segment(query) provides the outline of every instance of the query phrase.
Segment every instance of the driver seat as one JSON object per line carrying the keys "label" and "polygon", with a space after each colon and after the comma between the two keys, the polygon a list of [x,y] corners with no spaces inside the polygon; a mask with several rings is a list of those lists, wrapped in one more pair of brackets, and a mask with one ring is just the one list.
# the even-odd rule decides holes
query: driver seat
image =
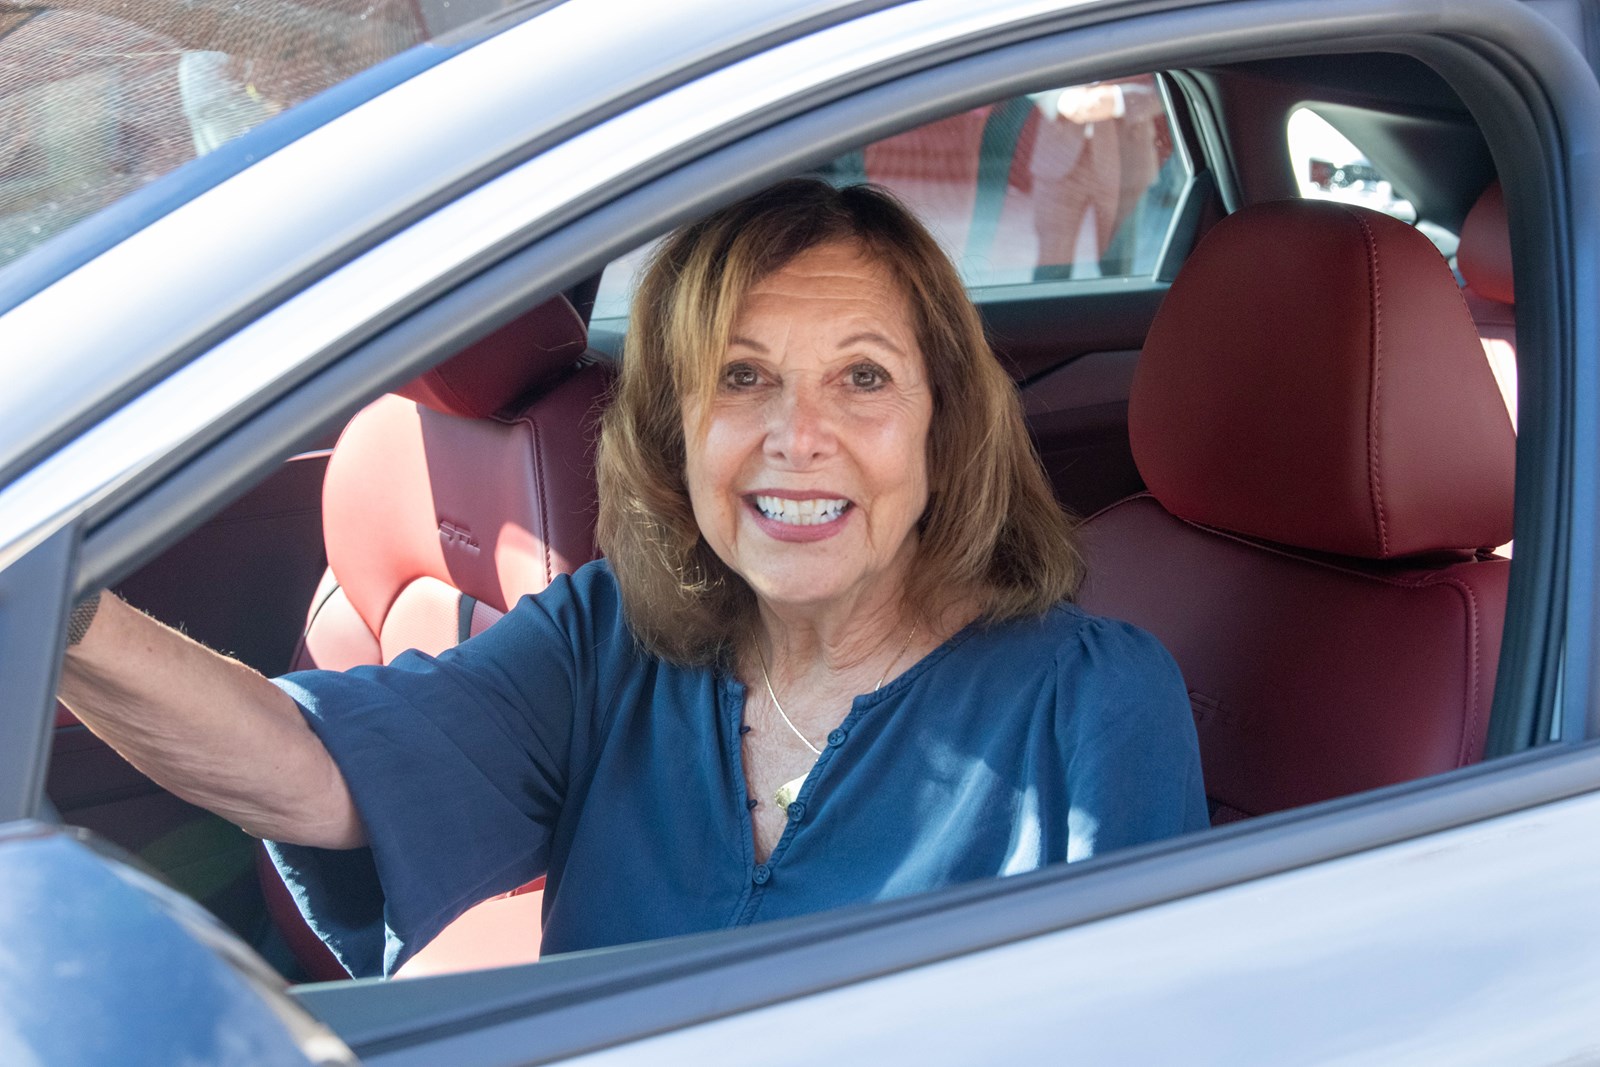
{"label": "driver seat", "polygon": [[[610,361],[588,349],[586,328],[571,303],[559,295],[498,329],[403,387],[373,402],[353,418],[334,447],[324,482],[323,520],[328,569],[316,596],[291,669],[341,669],[388,662],[408,648],[436,654],[487,628],[519,599],[595,558],[596,487],[593,450],[599,413],[612,378]],[[543,879],[472,908],[411,959],[399,973],[407,976],[526,963],[539,955]],[[316,980],[347,978],[346,971],[308,927],[263,849],[260,862],[269,911],[306,973]]]}

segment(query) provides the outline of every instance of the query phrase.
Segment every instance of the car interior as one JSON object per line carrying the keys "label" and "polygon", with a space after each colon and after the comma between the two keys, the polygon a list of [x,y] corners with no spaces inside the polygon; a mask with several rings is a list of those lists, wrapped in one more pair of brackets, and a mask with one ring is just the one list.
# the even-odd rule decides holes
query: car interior
{"label": "car interior", "polygon": [[[1151,105],[1139,168],[1123,144],[1120,201],[1051,234],[1028,220],[1029,205],[1063,179],[1040,164],[1059,97],[1044,90],[897,133],[817,168],[829,180],[883,183],[923,214],[962,265],[997,355],[1015,377],[1033,439],[1062,505],[1079,518],[1090,569],[1084,606],[1151,629],[1182,666],[1199,731],[1214,824],[1237,821],[1463,767],[1484,758],[1509,583],[1516,437],[1516,333],[1507,214],[1490,151],[1469,109],[1440,75],[1410,56],[1380,53],[1263,60],[1118,77],[1121,113],[1097,124],[1101,145],[1135,124],[1136,96]],[[437,652],[484,629],[526,594],[595,557],[594,428],[626,336],[625,298],[636,254],[536,306],[354,414],[336,438],[316,441],[116,586],[126,600],[266,673],[384,663],[408,647]],[[294,982],[346,977],[305,925],[256,841],[149,782],[59,709],[47,793],[64,822],[94,830],[206,905]],[[536,960],[542,886],[536,882],[471,910],[401,972],[415,976]],[[1308,109],[1360,152],[1341,161],[1289,144],[1290,118]]]}

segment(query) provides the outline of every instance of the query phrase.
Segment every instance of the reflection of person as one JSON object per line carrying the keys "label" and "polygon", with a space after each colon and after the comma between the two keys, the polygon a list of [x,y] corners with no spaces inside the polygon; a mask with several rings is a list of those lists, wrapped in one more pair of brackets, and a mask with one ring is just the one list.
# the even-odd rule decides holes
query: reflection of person
{"label": "reflection of person", "polygon": [[1070,531],[1031,452],[1012,384],[986,347],[977,315],[949,261],[903,207],[876,190],[794,180],[721,210],[667,240],[638,291],[617,398],[605,418],[601,451],[601,540],[608,556],[521,603],[489,630],[436,659],[406,652],[389,667],[293,674],[273,684],[194,645],[111,597],[79,609],[62,695],[85,721],[170,788],[280,842],[275,853],[323,936],[356,974],[393,968],[471,903],[547,873],[545,951],[563,951],[743,924],[1038,867],[1205,826],[1206,812],[1188,700],[1172,659],[1142,630],[1086,615],[1068,602],[1081,574]]}
{"label": "reflection of person", "polygon": [[1124,274],[1130,265],[1104,261],[1119,226],[1128,219],[1158,172],[1164,112],[1152,78],[1144,77],[1074,86],[1039,94],[1033,101],[1042,114],[1030,159],[1035,225],[1039,240],[1039,263],[1044,274],[1087,276]]}

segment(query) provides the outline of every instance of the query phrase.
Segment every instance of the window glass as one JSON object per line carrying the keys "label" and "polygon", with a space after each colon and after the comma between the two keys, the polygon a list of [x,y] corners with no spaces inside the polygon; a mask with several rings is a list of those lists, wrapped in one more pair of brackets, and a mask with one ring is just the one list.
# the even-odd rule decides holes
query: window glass
{"label": "window glass", "polygon": [[19,2],[0,0],[0,267],[78,221],[294,105],[397,53],[503,6],[498,0],[255,0],[244,3],[177,0]]}
{"label": "window glass", "polygon": [[[1190,169],[1176,150],[1169,110],[1154,76],[1147,75],[1028,94],[960,113],[868,145],[824,165],[820,174],[839,184],[869,181],[888,187],[921,217],[955,262],[970,287],[1009,285],[1047,279],[1152,278]],[[593,316],[597,322],[624,318],[633,279],[649,252],[643,248],[613,263],[605,272]]]}
{"label": "window glass", "polygon": [[1321,116],[1304,106],[1291,113],[1287,128],[1289,150],[1301,197],[1330,200],[1373,208],[1410,223],[1417,222],[1417,212],[1409,201],[1397,195],[1392,185],[1358,147]]}

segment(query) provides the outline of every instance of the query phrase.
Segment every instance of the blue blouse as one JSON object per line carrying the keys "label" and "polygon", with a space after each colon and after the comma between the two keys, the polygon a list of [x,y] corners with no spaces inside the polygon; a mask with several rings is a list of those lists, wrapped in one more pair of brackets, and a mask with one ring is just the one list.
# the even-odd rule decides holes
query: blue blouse
{"label": "blue blouse", "polygon": [[1208,826],[1195,731],[1180,671],[1158,641],[1139,629],[1062,604],[1040,619],[966,627],[880,690],[856,697],[789,809],[787,827],[765,863],[756,863],[740,748],[745,686],[709,668],[681,668],[643,653],[624,623],[617,584],[602,560],[520,602],[489,630],[436,658],[408,651],[387,667],[289,674],[277,683],[296,700],[346,776],[370,845],[345,852],[272,844],[274,857],[312,926],[354,975],[389,974],[471,904],[546,874],[543,953],[549,954],[729,927],[1023,871]]}

